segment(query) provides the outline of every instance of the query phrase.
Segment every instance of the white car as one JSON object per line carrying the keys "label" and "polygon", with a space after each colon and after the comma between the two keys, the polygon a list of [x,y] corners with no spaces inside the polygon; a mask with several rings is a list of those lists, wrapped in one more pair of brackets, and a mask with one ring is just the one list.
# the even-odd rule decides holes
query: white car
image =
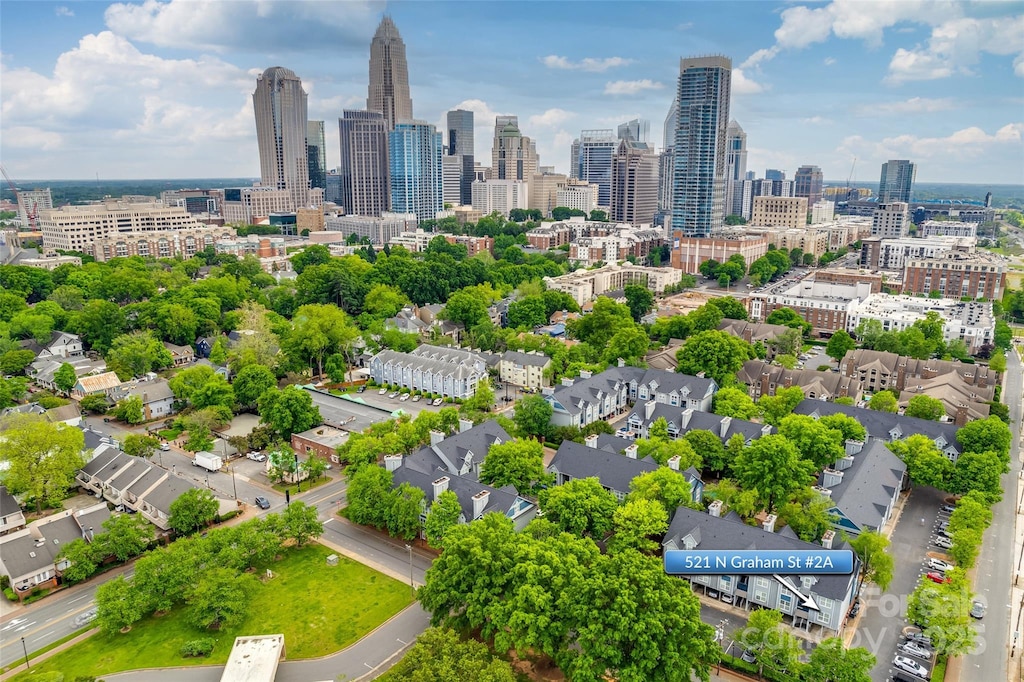
{"label": "white car", "polygon": [[392,399],[396,398],[399,394],[399,392],[395,391],[388,395],[389,398]]}
{"label": "white car", "polygon": [[953,545],[952,540],[947,537],[939,536],[938,535],[932,543],[941,548],[947,549],[951,549]]}
{"label": "white car", "polygon": [[904,653],[930,662],[933,653],[930,650],[919,644],[911,641],[907,641],[898,645],[898,649]]}
{"label": "white car", "polygon": [[930,569],[937,570],[945,573],[953,569],[954,565],[942,560],[933,558],[928,558],[927,563],[927,567]]}
{"label": "white car", "polygon": [[443,398],[437,398],[433,401],[432,405],[435,406],[440,406],[443,402]]}
{"label": "white car", "polygon": [[247,459],[258,462],[266,461],[266,455],[256,451],[253,451],[246,454]]}
{"label": "white car", "polygon": [[409,399],[410,398],[410,394],[406,393],[402,393],[399,399],[401,401],[405,401]]}
{"label": "white car", "polygon": [[165,452],[170,451],[170,447],[169,443],[164,442],[160,444],[159,448],[160,450]]}
{"label": "white car", "polygon": [[389,390],[385,387],[382,387],[378,392],[379,395],[386,395],[388,391]]}
{"label": "white car", "polygon": [[420,395],[416,395],[411,398],[412,402],[416,402],[420,401],[422,396]]}
{"label": "white car", "polygon": [[893,666],[904,671],[928,680],[929,673],[928,669],[916,661],[908,657],[896,655],[893,661]]}

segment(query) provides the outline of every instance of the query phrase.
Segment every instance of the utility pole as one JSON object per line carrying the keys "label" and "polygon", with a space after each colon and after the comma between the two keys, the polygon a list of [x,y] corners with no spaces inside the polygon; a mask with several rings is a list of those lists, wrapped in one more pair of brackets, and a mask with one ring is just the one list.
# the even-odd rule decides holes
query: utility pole
{"label": "utility pole", "polygon": [[24,637],[21,637],[21,642],[23,646],[26,668],[30,668],[29,656],[28,656],[26,643]]}
{"label": "utility pole", "polygon": [[406,544],[405,548],[409,553],[409,567],[410,585],[412,597],[415,599],[415,588],[413,580],[413,548],[411,544]]}

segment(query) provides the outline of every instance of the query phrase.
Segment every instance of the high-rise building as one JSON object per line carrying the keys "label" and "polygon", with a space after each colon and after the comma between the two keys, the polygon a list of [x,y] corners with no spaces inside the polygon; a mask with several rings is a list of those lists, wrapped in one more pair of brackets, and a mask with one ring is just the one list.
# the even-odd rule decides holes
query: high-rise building
{"label": "high-rise building", "polygon": [[765,176],[765,180],[780,181],[785,181],[785,171],[776,169],[766,169]]}
{"label": "high-rise building", "polygon": [[674,160],[673,150],[671,147],[664,150],[659,156],[659,179],[658,202],[659,213],[663,215],[670,215],[672,210],[672,195]]}
{"label": "high-rise building", "polygon": [[724,211],[726,215],[742,215],[744,206],[742,188],[740,184],[745,179],[747,161],[746,134],[736,120],[731,120],[727,128],[727,155],[726,198]]}
{"label": "high-rise building", "polygon": [[412,119],[413,113],[405,46],[397,28],[389,16],[384,16],[371,42],[369,66],[369,80],[367,104],[367,110],[382,113],[388,130],[393,130],[397,123]]}
{"label": "high-rise building", "polygon": [[443,155],[442,160],[443,196],[443,203],[453,206],[462,204],[461,197],[461,186],[463,166],[461,157],[457,156]]}
{"label": "high-rise building", "polygon": [[566,187],[568,179],[567,175],[555,173],[551,171],[542,171],[534,175],[530,183],[528,201],[528,208],[540,210],[545,217],[550,215],[552,209],[558,206],[557,201],[557,192]]}
{"label": "high-rise building", "polygon": [[18,190],[17,194],[18,210],[19,218],[23,228],[28,228],[34,219],[38,224],[39,211],[52,209],[53,205],[50,187],[30,190]]}
{"label": "high-rise building", "polygon": [[659,156],[645,143],[625,139],[620,141],[613,159],[610,206],[610,216],[612,221],[627,223],[637,226],[641,224],[653,224],[655,215],[658,211],[658,184]]}
{"label": "high-rise building", "polygon": [[613,130],[583,130],[579,138],[573,142],[571,157],[571,177],[598,185],[598,205],[608,207],[611,200],[612,160],[619,142]]}
{"label": "high-rise building", "polygon": [[493,179],[523,180],[529,182],[538,171],[539,161],[535,143],[531,138],[524,136],[519,128],[517,116],[496,116],[495,133],[492,148],[492,164],[490,176]]}
{"label": "high-rise building", "polygon": [[292,202],[291,210],[309,205],[310,191],[307,146],[307,95],[298,76],[290,70],[282,67],[270,67],[258,77],[253,99],[261,168],[261,185],[288,191]]}
{"label": "high-rise building", "polygon": [[443,135],[431,124],[420,121],[409,121],[396,124],[395,129],[388,133],[388,142],[391,189],[391,205],[394,212],[415,214],[418,220],[434,219],[437,213],[443,209],[443,182],[442,169]]}
{"label": "high-rise building", "polygon": [[340,202],[348,214],[368,216],[378,216],[389,210],[390,195],[387,126],[383,114],[379,112],[345,110],[339,121],[341,163],[339,167],[340,183]]}
{"label": "high-rise building", "polygon": [[514,180],[491,180],[484,182],[475,182],[472,187],[473,197],[472,205],[473,209],[486,215],[496,211],[507,218],[512,209],[527,209],[529,205],[528,196],[528,182]]}
{"label": "high-rise building", "polygon": [[916,177],[916,165],[908,160],[891,160],[882,164],[878,198],[879,203],[898,202],[910,203],[912,194],[912,187]]}
{"label": "high-rise building", "polygon": [[888,239],[902,238],[907,236],[908,232],[909,214],[908,204],[904,202],[891,202],[885,204],[879,203],[872,213],[872,236]]}
{"label": "high-rise building", "polygon": [[726,130],[728,125],[731,84],[731,59],[721,56],[681,59],[677,91],[679,113],[674,146],[673,200],[671,228],[685,237],[705,237],[722,228],[724,214],[726,163]]}
{"label": "high-rise building", "polygon": [[674,96],[664,123],[663,144],[663,149],[668,149],[674,146],[675,140],[676,129],[678,125],[679,109],[679,103],[678,96]]}
{"label": "high-rise building", "polygon": [[756,226],[771,226],[793,228],[805,226],[807,222],[807,202],[805,198],[797,197],[758,196],[753,199],[752,215],[750,223]]}
{"label": "high-rise building", "polygon": [[808,206],[812,206],[820,200],[822,195],[823,181],[823,172],[818,166],[810,165],[805,165],[798,168],[794,177],[794,196],[807,198],[808,202]]}
{"label": "high-rise building", "polygon": [[617,131],[618,139],[648,144],[650,133],[650,121],[643,119],[634,119],[619,125]]}
{"label": "high-rise building", "polygon": [[462,110],[452,110],[447,113],[448,138],[447,155],[459,158],[461,163],[460,182],[460,196],[457,203],[468,206],[472,200],[472,184],[474,180],[474,167],[475,163],[474,148],[474,115],[472,111]]}
{"label": "high-rise building", "polygon": [[313,120],[307,122],[307,154],[310,188],[314,187],[326,189],[326,170],[325,122]]}

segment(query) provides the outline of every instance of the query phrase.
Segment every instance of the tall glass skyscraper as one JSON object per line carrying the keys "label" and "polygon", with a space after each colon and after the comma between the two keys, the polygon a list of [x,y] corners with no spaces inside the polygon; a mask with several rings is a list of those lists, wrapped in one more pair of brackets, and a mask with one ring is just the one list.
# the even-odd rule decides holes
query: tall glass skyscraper
{"label": "tall glass skyscraper", "polygon": [[891,160],[882,164],[878,198],[879,203],[900,202],[909,203],[912,195],[912,187],[916,177],[916,165],[908,160]]}
{"label": "tall glass skyscraper", "polygon": [[686,237],[705,237],[722,228],[724,214],[726,167],[726,130],[728,125],[731,82],[731,59],[721,56],[681,59],[677,91],[678,115],[674,148],[673,196],[671,228]]}
{"label": "tall glass skyscraper", "polygon": [[598,206],[609,207],[611,203],[613,158],[618,147],[619,141],[614,130],[583,130],[580,137],[573,142],[571,157],[571,177],[598,185]]}
{"label": "tall glass skyscraper", "polygon": [[822,198],[823,182],[823,173],[819,166],[812,165],[805,165],[798,168],[794,176],[794,197],[804,197],[808,199],[808,211]]}
{"label": "tall glass skyscraper", "polygon": [[282,67],[270,67],[258,77],[253,99],[260,160],[262,185],[288,191],[291,197],[292,209],[308,206],[310,197],[310,190],[307,145],[307,95],[298,76],[290,70]]}
{"label": "tall glass skyscraper", "polygon": [[464,110],[452,110],[447,113],[448,143],[446,150],[448,156],[459,157],[461,165],[460,174],[459,203],[463,205],[470,205],[472,201],[472,184],[474,177],[475,156],[474,151],[474,115],[472,111]]}
{"label": "tall glass skyscraper", "polygon": [[443,136],[433,125],[420,121],[397,123],[394,130],[388,133],[391,188],[391,211],[414,213],[420,221],[435,218],[437,212],[443,209],[443,169],[442,164]]}
{"label": "tall glass skyscraper", "polygon": [[307,153],[310,187],[326,188],[326,162],[325,139],[324,121],[307,121]]}
{"label": "tall glass skyscraper", "polygon": [[413,113],[405,46],[397,28],[389,16],[384,16],[372,40],[370,52],[367,110],[381,112],[390,131],[399,122],[412,119]]}
{"label": "tall glass skyscraper", "polygon": [[727,127],[727,163],[725,215],[743,215],[742,184],[746,174],[747,157],[746,140],[746,134],[738,123],[732,120]]}
{"label": "tall glass skyscraper", "polygon": [[389,181],[387,125],[382,112],[355,110],[345,110],[339,121],[340,143],[340,198],[345,211],[350,214],[368,216],[378,216],[389,209],[390,194]]}

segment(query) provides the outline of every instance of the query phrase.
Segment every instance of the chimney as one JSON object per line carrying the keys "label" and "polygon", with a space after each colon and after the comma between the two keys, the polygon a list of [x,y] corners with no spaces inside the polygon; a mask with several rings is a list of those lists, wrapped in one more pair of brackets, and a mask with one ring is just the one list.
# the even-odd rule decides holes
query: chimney
{"label": "chimney", "polygon": [[705,375],[705,371],[702,370],[696,374],[697,377],[702,378],[706,378]]}
{"label": "chimney", "polygon": [[762,373],[759,384],[759,396],[763,396],[770,395],[770,373],[766,371]]}
{"label": "chimney", "polygon": [[784,374],[784,387],[787,388],[792,387],[793,379],[792,375],[788,373]]}
{"label": "chimney", "polygon": [[542,387],[541,391],[541,395],[546,396],[550,396],[554,395],[554,388],[552,387]]}
{"label": "chimney", "polygon": [[955,415],[954,422],[956,426],[961,427],[965,425],[969,421],[968,406],[965,404],[960,404],[957,408]]}
{"label": "chimney", "polygon": [[645,419],[650,420],[657,405],[656,400],[650,400],[645,405]]}
{"label": "chimney", "polygon": [[621,368],[625,366],[625,362],[623,358],[622,359],[621,357],[617,359],[617,366]]}
{"label": "chimney", "polygon": [[402,455],[385,455],[384,459],[385,467],[387,471],[392,472],[396,470],[402,463]]}
{"label": "chimney", "polygon": [[721,517],[721,515],[723,504],[721,500],[715,500],[709,505],[708,510],[709,515],[713,517]]}
{"label": "chimney", "polygon": [[592,376],[592,372],[588,370],[581,370],[579,374],[579,378],[582,379],[590,379]]}
{"label": "chimney", "polygon": [[863,451],[864,443],[865,442],[854,440],[849,439],[845,441],[845,451],[847,455],[854,455],[858,454]]}
{"label": "chimney", "polygon": [[565,386],[569,387],[573,386],[574,382],[573,378],[563,377],[561,380],[562,385]]}
{"label": "chimney", "polygon": [[762,436],[764,436],[771,435],[773,426],[766,424],[762,426],[761,430]]}
{"label": "chimney", "polygon": [[763,530],[770,533],[774,532],[776,522],[777,522],[777,514],[768,514],[763,522],[762,527]]}
{"label": "chimney", "polygon": [[430,445],[435,446],[441,442],[445,438],[445,434],[439,431],[433,430],[429,431],[430,437]]}
{"label": "chimney", "polygon": [[593,434],[587,436],[584,441],[585,446],[589,448],[598,448],[598,434]]}
{"label": "chimney", "polygon": [[459,433],[465,432],[473,428],[474,424],[472,420],[459,418]]}
{"label": "chimney", "polygon": [[627,458],[633,459],[637,459],[638,447],[635,443],[632,443],[624,449],[625,454]]}
{"label": "chimney", "polygon": [[680,455],[674,455],[667,460],[667,464],[670,469],[674,471],[679,471],[681,459]]}
{"label": "chimney", "polygon": [[448,490],[448,485],[450,480],[448,476],[444,476],[433,481],[433,497],[435,501],[440,495],[440,494]]}
{"label": "chimney", "polygon": [[748,325],[744,327],[742,335],[744,340],[748,343],[753,344],[754,342],[752,338],[752,328]]}
{"label": "chimney", "polygon": [[832,549],[833,542],[835,535],[835,530],[828,530],[823,534],[821,542],[823,548],[828,549]]}
{"label": "chimney", "polygon": [[719,435],[720,439],[725,439],[726,435],[731,424],[732,417],[726,416],[721,419],[720,425],[720,431]]}
{"label": "chimney", "polygon": [[826,488],[831,488],[841,483],[843,479],[843,472],[833,468],[828,467],[823,470],[823,476],[822,485]]}
{"label": "chimney", "polygon": [[489,496],[489,491],[482,491],[472,496],[473,506],[473,520],[478,519],[482,516],[483,512],[487,505]]}

